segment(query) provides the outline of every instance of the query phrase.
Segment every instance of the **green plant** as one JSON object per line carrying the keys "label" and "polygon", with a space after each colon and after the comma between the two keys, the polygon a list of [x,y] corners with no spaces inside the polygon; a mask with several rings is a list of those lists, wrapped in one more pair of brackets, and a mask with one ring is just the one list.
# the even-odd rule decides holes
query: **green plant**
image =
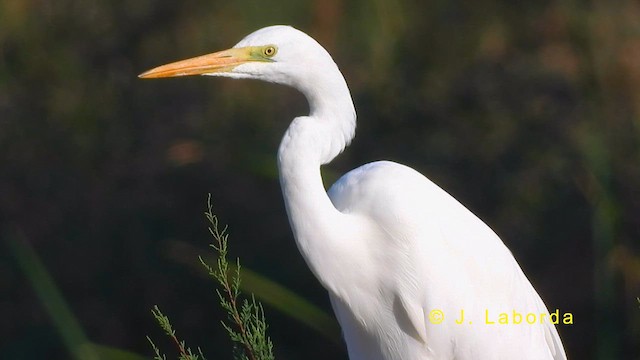
{"label": "green plant", "polygon": [[[156,305],[152,311],[153,315],[167,335],[173,340],[179,352],[179,360],[206,360],[200,348],[198,348],[198,354],[194,353],[190,348],[186,346],[185,342],[178,339],[168,317],[163,314]],[[156,354],[154,358],[156,360],[166,360],[166,356],[160,352],[159,348],[155,344],[150,337],[146,336]]]}
{"label": "green plant", "polygon": [[[241,282],[241,271],[240,260],[236,258],[235,264],[230,264],[228,260],[228,230],[227,226],[220,227],[217,216],[212,212],[211,197],[210,193],[207,200],[207,211],[204,213],[209,224],[208,229],[213,239],[212,247],[216,255],[215,267],[210,265],[199,255],[200,263],[204,266],[210,276],[214,278],[221,288],[216,290],[221,306],[227,313],[228,317],[227,321],[221,321],[222,325],[227,331],[234,344],[233,356],[237,360],[274,360],[272,340],[267,336],[267,325],[261,303],[256,301],[252,294],[250,298],[243,298],[240,290]],[[179,360],[206,360],[199,347],[197,353],[193,352],[185,343],[177,338],[168,318],[155,306],[152,313],[166,334],[174,341],[179,352]],[[166,360],[166,356],[162,354],[151,338],[147,337],[156,355],[155,360]]]}

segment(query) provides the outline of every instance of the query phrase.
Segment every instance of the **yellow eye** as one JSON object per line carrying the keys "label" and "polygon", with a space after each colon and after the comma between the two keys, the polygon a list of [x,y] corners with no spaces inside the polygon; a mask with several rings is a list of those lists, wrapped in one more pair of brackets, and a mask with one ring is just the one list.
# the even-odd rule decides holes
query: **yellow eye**
{"label": "yellow eye", "polygon": [[268,57],[271,57],[275,55],[277,51],[276,47],[274,46],[268,46],[263,49],[263,54]]}

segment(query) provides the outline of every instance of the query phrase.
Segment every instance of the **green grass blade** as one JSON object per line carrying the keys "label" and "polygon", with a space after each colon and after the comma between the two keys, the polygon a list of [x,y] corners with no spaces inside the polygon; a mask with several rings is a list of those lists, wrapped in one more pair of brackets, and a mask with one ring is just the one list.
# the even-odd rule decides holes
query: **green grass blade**
{"label": "green grass blade", "polygon": [[14,235],[8,239],[9,246],[20,268],[31,285],[52,321],[54,326],[60,335],[65,346],[75,359],[82,360],[97,360],[101,359],[120,360],[143,360],[147,358],[132,352],[90,342],[76,318],[44,265],[31,245],[21,235]]}
{"label": "green grass blade", "polygon": [[[242,283],[240,288],[248,293],[253,293],[259,300],[316,331],[328,339],[338,344],[342,343],[339,327],[335,320],[325,312],[305,299],[281,285],[243,266],[241,270]],[[193,261],[201,253],[205,252],[187,243],[175,241],[167,242],[166,253],[168,257],[177,262],[192,268],[202,274],[203,270],[199,263]],[[208,263],[215,263],[213,256],[206,255],[201,257]],[[235,263],[229,262],[229,269],[231,273],[235,272]]]}
{"label": "green grass blade", "polygon": [[80,360],[98,360],[99,357],[83,331],[78,321],[71,311],[49,273],[33,248],[22,236],[13,236],[8,242],[19,266],[34,290],[52,321],[54,326],[60,335],[65,345],[74,358]]}
{"label": "green grass blade", "polygon": [[243,266],[241,274],[243,280],[242,287],[244,291],[253,293],[257,297],[263,302],[275,308],[285,314],[299,321],[333,341],[337,343],[341,343],[340,334],[340,330],[335,320],[310,302],[283,286]]}

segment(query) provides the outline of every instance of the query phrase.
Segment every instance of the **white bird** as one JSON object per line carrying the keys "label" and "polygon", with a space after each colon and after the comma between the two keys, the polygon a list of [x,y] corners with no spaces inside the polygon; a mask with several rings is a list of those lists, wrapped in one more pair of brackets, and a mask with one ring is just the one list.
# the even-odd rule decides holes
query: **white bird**
{"label": "white bird", "polygon": [[[350,360],[479,359],[567,359],[561,341],[554,325],[549,321],[548,310],[508,249],[491,229],[453,197],[418,172],[406,166],[388,161],[369,163],[347,173],[326,192],[319,167],[332,161],[353,139],[356,126],[356,112],[345,80],[329,53],[311,37],[290,26],[271,26],[253,32],[230,49],[158,67],[139,75],[143,78],[202,75],[257,79],[292,86],[306,95],[311,114],[293,119],[281,142],[278,153],[278,164],[282,191],[291,227],[299,250],[313,273],[328,292],[337,318],[341,326]],[[531,325],[524,318],[533,313],[536,321]],[[505,315],[509,324],[499,324],[499,316]]]}

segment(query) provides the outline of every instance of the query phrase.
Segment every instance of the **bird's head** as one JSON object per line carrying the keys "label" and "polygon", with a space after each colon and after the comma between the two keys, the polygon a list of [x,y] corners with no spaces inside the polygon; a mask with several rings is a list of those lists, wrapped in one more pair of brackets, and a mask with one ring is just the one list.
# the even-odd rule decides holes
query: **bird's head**
{"label": "bird's head", "polygon": [[337,68],[327,51],[311,37],[300,31],[290,26],[277,25],[260,29],[247,36],[232,48],[210,54],[171,63],[154,68],[138,76],[142,78],[153,78],[195,75],[221,76],[235,78],[251,78],[298,87],[302,82],[309,82],[314,73],[320,73],[329,68]]}

